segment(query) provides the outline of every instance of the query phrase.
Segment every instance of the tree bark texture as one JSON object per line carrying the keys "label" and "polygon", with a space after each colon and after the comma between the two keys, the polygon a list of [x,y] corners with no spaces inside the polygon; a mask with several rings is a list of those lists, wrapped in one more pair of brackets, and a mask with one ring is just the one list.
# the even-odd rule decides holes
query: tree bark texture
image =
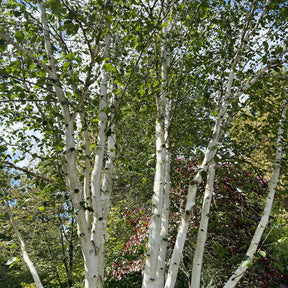
{"label": "tree bark texture", "polygon": [[203,260],[204,250],[207,237],[208,225],[209,219],[210,207],[214,189],[213,190],[215,171],[215,162],[213,161],[209,166],[206,185],[205,189],[203,202],[202,207],[201,218],[198,231],[197,243],[194,255],[191,282],[191,287],[196,288],[200,288],[201,273]]}
{"label": "tree bark texture", "polygon": [[[168,98],[168,77],[167,70],[170,64],[170,52],[166,42],[168,43],[171,26],[171,22],[163,28],[164,40],[161,44],[161,84],[160,95],[156,97],[157,116],[155,128],[156,136],[156,169],[154,181],[154,193],[152,199],[152,211],[151,222],[149,228],[149,236],[144,273],[142,288],[162,288],[165,280],[166,256],[168,240],[169,213],[170,199],[170,168],[169,135],[168,131],[170,124],[170,101]],[[166,16],[162,23],[167,23],[168,21]],[[162,4],[167,6],[167,3]]]}

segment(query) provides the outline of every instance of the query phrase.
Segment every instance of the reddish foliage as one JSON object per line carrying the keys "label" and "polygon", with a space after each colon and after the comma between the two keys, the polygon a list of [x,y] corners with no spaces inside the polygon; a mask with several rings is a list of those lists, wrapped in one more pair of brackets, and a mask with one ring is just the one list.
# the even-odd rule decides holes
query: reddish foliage
{"label": "reddish foliage", "polygon": [[[213,258],[217,266],[220,265],[230,274],[232,268],[240,262],[245,253],[255,229],[259,221],[262,210],[262,202],[266,194],[268,182],[253,176],[239,168],[229,165],[217,165],[214,186],[214,196],[210,214],[208,239],[206,247],[206,255]],[[133,227],[134,233],[126,243],[124,243],[122,255],[125,259],[111,264],[113,269],[108,273],[110,277],[117,279],[121,279],[130,272],[141,271],[144,263],[144,253],[150,215],[151,210],[143,207],[142,207],[125,212],[126,221]],[[199,164],[194,161],[187,161],[183,159],[176,159],[172,165],[172,187],[171,200],[170,231],[168,251],[172,251],[174,245],[178,224],[185,205],[187,192],[189,184],[196,172]],[[272,261],[269,257],[264,258],[260,257],[258,264],[254,266],[250,275],[254,275],[253,283],[259,282],[259,287],[269,287],[265,285],[272,279],[276,283],[278,278],[282,280],[278,271],[273,270],[271,265]],[[197,229],[201,214],[201,203],[205,185],[204,181],[199,189],[190,230],[186,244],[193,247],[194,241],[197,236]],[[192,257],[184,250],[183,257],[184,265],[189,269],[192,263]],[[217,251],[215,243],[218,243],[223,251]],[[219,261],[217,265],[217,258]]]}

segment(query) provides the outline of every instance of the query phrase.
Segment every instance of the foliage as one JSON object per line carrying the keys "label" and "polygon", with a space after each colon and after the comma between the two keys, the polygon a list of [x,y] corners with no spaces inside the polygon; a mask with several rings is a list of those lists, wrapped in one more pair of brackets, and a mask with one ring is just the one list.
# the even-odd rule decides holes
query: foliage
{"label": "foliage", "polygon": [[[37,266],[45,287],[65,287],[79,281],[78,274],[80,266],[74,260],[75,257],[79,257],[80,253],[77,241],[75,227],[75,220],[71,214],[69,214],[67,208],[71,205],[69,201],[63,202],[65,195],[61,194],[56,190],[46,193],[42,193],[39,189],[32,185],[27,185],[27,181],[23,175],[18,185],[14,184],[8,191],[14,217],[17,227],[27,246],[28,252],[34,259],[37,259]],[[22,266],[26,267],[22,259],[19,242],[12,228],[9,224],[9,218],[4,206],[1,206],[0,222],[2,227],[0,237],[2,259],[1,260],[2,268],[8,270],[5,282],[9,283],[14,277],[19,278],[24,283],[31,283],[31,277],[24,277],[25,273],[29,274],[26,268],[19,268]],[[4,265],[11,257],[15,257],[21,261],[13,263],[10,266]],[[15,277],[15,272],[20,269],[23,272],[23,276]],[[2,180],[2,186],[7,188],[7,184]]]}
{"label": "foliage", "polygon": [[[267,189],[267,180],[261,179],[243,170],[237,165],[219,163],[217,167],[216,178],[214,186],[215,191],[210,219],[206,254],[204,259],[203,284],[212,282],[215,287],[222,287],[234,266],[240,262],[249,244],[255,228],[259,222]],[[123,252],[115,257],[114,262],[107,264],[110,269],[107,275],[113,279],[117,279],[120,283],[128,283],[126,277],[134,275],[135,271],[142,271],[143,260],[139,261],[147,236],[147,226],[149,219],[149,210],[139,207],[126,211],[122,216],[122,221],[127,226],[133,227],[132,235],[123,245]],[[185,207],[185,197],[189,183],[196,171],[197,162],[180,159],[175,159],[172,170],[173,190],[171,204],[171,215],[170,230],[169,249],[172,249],[175,238],[181,210]],[[272,253],[262,253],[261,247],[249,275],[243,279],[243,285],[251,287],[273,287],[283,283],[285,271],[271,267],[275,264]],[[192,222],[181,265],[182,275],[178,280],[179,287],[189,280],[189,272],[192,264],[193,254],[201,206],[201,197],[205,185],[200,186],[200,196],[198,197],[196,211]]]}
{"label": "foliage", "polygon": [[287,226],[286,211],[282,211],[278,218],[279,219],[274,219],[273,224],[271,227],[269,232],[266,237],[266,240],[263,245],[268,252],[268,253],[273,259],[273,265],[274,269],[280,270],[282,274],[286,276],[284,279],[283,284],[288,285],[288,263],[287,244],[288,246],[287,239]]}
{"label": "foliage", "polygon": [[[76,241],[75,220],[81,214],[96,213],[96,208],[89,205],[90,195],[85,198],[84,182],[92,182],[89,177],[99,151],[100,126],[107,120],[99,180],[106,172],[102,165],[110,159],[106,139],[113,134],[111,124],[116,124],[116,157],[113,175],[114,186],[111,217],[108,225],[106,262],[108,285],[127,285],[113,280],[124,278],[139,283],[144,256],[145,245],[155,170],[154,125],[157,114],[155,102],[161,94],[161,65],[163,44],[171,55],[167,75],[167,98],[171,104],[171,124],[169,128],[169,142],[173,158],[183,156],[187,159],[194,159],[205,150],[218,114],[223,107],[227,109],[223,115],[223,141],[212,149],[223,164],[218,166],[215,194],[205,261],[205,271],[212,271],[212,277],[206,277],[203,281],[213,280],[220,285],[240,259],[259,217],[266,184],[258,172],[258,179],[230,163],[232,157],[237,164],[247,160],[254,163],[261,149],[264,162],[271,159],[275,147],[268,145],[275,136],[275,124],[279,117],[277,108],[285,96],[281,88],[286,87],[285,72],[283,83],[268,70],[273,69],[277,74],[282,64],[287,62],[287,10],[285,0],[273,1],[134,1],[60,1],[52,0],[44,1],[48,23],[46,29],[39,12],[41,1],[21,1],[6,0],[0,8],[0,83],[1,167],[9,174],[12,168],[24,173],[16,175],[7,187],[17,222],[26,241],[35,247],[29,249],[43,274],[44,284],[63,286],[81,285],[82,272],[79,246]],[[178,164],[173,163],[173,185],[169,247],[170,255],[176,234],[176,228],[183,210],[189,181],[200,163],[178,160]],[[188,275],[200,212],[201,197],[200,193],[187,244],[183,259],[180,283]],[[7,244],[13,237],[7,225],[7,215],[1,211],[1,249],[6,261],[16,255],[20,258],[19,251]],[[67,158],[73,153],[75,167],[73,180],[67,171]],[[109,88],[105,108],[101,107],[102,89],[105,85]],[[248,277],[244,285],[266,285],[267,280],[260,279],[258,283]],[[166,39],[163,30],[169,22],[172,26],[170,38]],[[254,269],[251,278],[264,277],[260,270]],[[235,118],[233,130],[228,130],[230,116]],[[115,107],[109,103],[113,95],[117,99]],[[256,263],[272,260],[267,256]],[[272,280],[276,277],[264,270]],[[20,267],[21,261],[10,268]],[[71,189],[71,182],[78,184]],[[105,121],[99,119],[105,113]]]}

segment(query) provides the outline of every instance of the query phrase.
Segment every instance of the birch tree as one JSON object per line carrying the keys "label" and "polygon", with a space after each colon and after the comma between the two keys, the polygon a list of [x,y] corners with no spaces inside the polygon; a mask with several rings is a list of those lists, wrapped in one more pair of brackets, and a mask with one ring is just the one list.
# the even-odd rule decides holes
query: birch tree
{"label": "birch tree", "polygon": [[[156,96],[157,117],[155,126],[156,138],[156,165],[152,203],[152,213],[149,231],[149,236],[142,287],[163,287],[165,275],[165,264],[167,247],[169,210],[170,203],[169,199],[170,195],[170,161],[169,142],[170,110],[170,103],[168,87],[168,75],[167,70],[169,66],[170,56],[168,45],[169,37],[169,31],[171,28],[171,19],[170,24],[168,19],[171,15],[168,10],[172,10],[168,1],[162,3],[163,7],[160,8],[164,11],[163,32],[164,43],[161,44],[160,69],[157,66],[157,57],[156,60],[156,65],[155,69],[160,70],[160,76],[161,88],[159,91],[160,95]],[[155,34],[155,54],[158,58],[158,42]]]}
{"label": "birch tree", "polygon": [[[250,47],[247,45],[250,41],[254,41],[253,37],[257,37],[257,33],[261,26],[265,17],[270,1],[266,1],[261,8],[260,16],[255,19],[259,2],[254,1],[250,3],[251,10],[242,9],[241,21],[244,21],[241,29],[235,31],[238,39],[230,39],[229,45],[233,44],[231,62],[231,66],[225,69],[229,69],[228,77],[224,77],[225,81],[222,92],[218,90],[219,96],[217,102],[218,107],[214,115],[216,115],[212,135],[205,152],[204,158],[197,174],[193,179],[190,185],[185,210],[182,217],[182,221],[179,227],[175,245],[171,259],[165,287],[174,287],[176,280],[179,265],[186,237],[191,219],[193,208],[195,204],[195,196],[200,183],[203,181],[202,175],[206,173],[217,152],[217,147],[224,132],[224,127],[228,125],[231,119],[226,115],[231,106],[237,112],[239,97],[249,90],[255,82],[277,63],[287,51],[282,49],[279,55],[272,59],[270,63],[266,63],[266,55],[264,61],[265,66],[253,72],[253,76],[243,82],[241,86],[238,86],[239,77],[243,78],[243,62],[247,61],[246,64],[250,62],[244,50]],[[199,279],[196,281],[194,277],[198,277],[192,275],[193,284],[200,285]],[[264,40],[264,45],[259,45],[255,50],[259,52],[262,47],[266,45]],[[197,242],[197,245],[202,245],[202,243]],[[194,260],[199,262],[200,259]],[[241,8],[241,5],[237,8]]]}
{"label": "birch tree", "polygon": [[[106,1],[101,9],[99,5],[97,9],[100,13],[98,27],[87,27],[86,19],[76,13],[77,5],[72,3],[53,1],[48,2],[38,1],[37,5],[33,1],[27,5],[31,9],[26,11],[25,3],[13,3],[15,20],[20,20],[24,19],[32,24],[22,26],[18,21],[21,31],[16,30],[13,38],[5,31],[1,31],[1,37],[10,48],[21,56],[24,62],[35,63],[41,70],[42,83],[36,88],[42,90],[38,99],[34,91],[37,84],[33,78],[39,76],[35,74],[19,77],[22,85],[28,91],[28,99],[24,102],[49,101],[44,97],[52,98],[55,103],[51,108],[59,113],[60,125],[64,127],[63,144],[58,142],[58,149],[64,156],[64,167],[67,189],[69,190],[76,216],[79,238],[84,260],[85,272],[85,287],[103,287],[104,275],[104,239],[109,206],[104,209],[101,200],[101,181],[106,145],[108,97],[108,89],[109,74],[107,69],[111,39],[109,8],[110,2]],[[42,29],[45,52],[41,51],[36,54],[29,45],[23,44],[24,37],[31,38],[30,30],[33,25]],[[88,115],[85,107],[87,100],[99,102],[98,115],[94,116],[98,123],[98,129],[89,129]],[[85,171],[84,176],[84,189],[79,179],[79,173],[81,157],[77,151],[81,133],[83,134],[84,144]],[[110,174],[105,173],[104,193],[108,193],[107,182],[111,185],[111,175],[113,156],[112,151],[115,144],[108,139],[110,152],[109,164],[106,164],[106,169]],[[78,29],[80,29],[84,44],[82,52],[87,53],[87,57],[83,59],[81,53],[76,56],[74,48],[68,41],[74,42],[79,47],[77,36]],[[99,98],[96,91],[97,69],[100,73]],[[97,130],[97,140],[94,145],[89,138],[92,132]],[[100,49],[104,60],[102,65],[97,66],[96,58],[99,57]],[[37,109],[46,117],[44,109],[37,105],[32,109]],[[82,71],[77,63],[84,61],[86,65]],[[7,83],[11,83],[14,75],[7,75]],[[62,78],[65,73],[69,76],[70,80]],[[79,120],[82,119],[82,127],[79,131]],[[67,14],[74,23],[70,19],[63,23]],[[85,5],[80,4],[81,9],[85,9]],[[44,126],[49,121],[43,119]],[[102,40],[104,44],[102,49],[100,44]],[[32,69],[37,67],[32,64]],[[92,17],[96,19],[96,13]],[[62,112],[56,111],[61,108]]]}
{"label": "birch tree", "polygon": [[224,286],[224,288],[236,287],[237,283],[239,282],[244,275],[245,271],[249,268],[257,251],[261,238],[267,225],[269,221],[270,214],[272,209],[273,202],[280,173],[283,154],[283,136],[286,131],[286,125],[287,103],[287,98],[285,97],[282,110],[279,126],[276,148],[275,158],[274,162],[272,175],[268,187],[268,193],[264,209],[263,214],[252,239],[249,247],[243,260]]}
{"label": "birch tree", "polygon": [[[142,287],[168,287],[174,287],[186,238],[193,214],[198,189],[208,173],[209,182],[213,177],[214,161],[221,159],[220,145],[224,145],[231,120],[249,98],[249,92],[270,70],[281,66],[287,59],[285,12],[281,3],[270,1],[156,1],[71,1],[40,0],[36,1],[4,1],[1,10],[0,46],[1,54],[1,124],[6,146],[12,151],[10,157],[2,158],[1,163],[7,168],[17,169],[43,186],[43,193],[49,193],[48,187],[52,186],[64,193],[69,191],[76,219],[85,270],[85,287],[103,287],[104,275],[105,238],[112,190],[113,175],[116,171],[126,173],[123,178],[130,181],[125,189],[118,188],[119,194],[128,190],[137,191],[140,172],[144,171],[148,175],[140,185],[145,196],[132,195],[136,200],[141,199],[147,205],[147,196],[152,196],[152,209],[145,268]],[[189,157],[196,151],[204,151],[203,160],[189,186],[186,204],[181,220],[167,275],[167,251],[170,178],[170,158],[185,154]],[[195,275],[200,272],[207,221],[199,232],[199,240],[195,255]],[[153,139],[151,124],[154,120],[155,124],[156,156],[151,155]],[[19,150],[24,158],[30,156],[30,165],[21,165]],[[209,202],[207,196],[203,201],[203,213],[209,212]],[[156,161],[155,175],[151,174],[149,163]],[[146,182],[153,177],[154,181],[153,193],[149,192],[150,184]],[[193,286],[199,287],[199,279],[193,275]],[[207,192],[211,193],[211,182],[207,187]],[[118,167],[113,165],[116,157]],[[143,151],[149,151],[148,157]]]}
{"label": "birch tree", "polygon": [[27,265],[34,280],[35,285],[37,288],[41,288],[45,287],[43,286],[35,266],[31,260],[27,251],[25,243],[18,229],[11,210],[10,207],[9,202],[9,198],[6,193],[4,189],[1,186],[1,188],[3,195],[3,200],[7,210],[11,224],[14,230],[21,245],[21,249],[23,257],[24,260]]}

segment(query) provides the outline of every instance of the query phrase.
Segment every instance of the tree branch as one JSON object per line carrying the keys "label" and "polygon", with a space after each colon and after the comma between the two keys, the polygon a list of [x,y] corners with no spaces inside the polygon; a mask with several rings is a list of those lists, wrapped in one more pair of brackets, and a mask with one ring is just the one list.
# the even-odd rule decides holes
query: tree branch
{"label": "tree branch", "polygon": [[28,169],[21,167],[18,166],[13,163],[4,160],[0,160],[0,164],[1,163],[5,165],[9,166],[9,167],[19,171],[23,172],[28,175],[32,176],[37,179],[40,180],[47,182],[59,188],[67,190],[67,187],[62,184],[58,183],[57,182],[46,177],[40,175],[28,170]]}
{"label": "tree branch", "polygon": [[10,44],[20,52],[24,54],[29,58],[39,65],[40,66],[50,75],[51,75],[51,72],[50,67],[45,64],[35,56],[31,53],[22,47],[17,43],[10,38],[6,36],[6,35],[1,32],[0,33],[0,37],[4,40],[9,44]]}

